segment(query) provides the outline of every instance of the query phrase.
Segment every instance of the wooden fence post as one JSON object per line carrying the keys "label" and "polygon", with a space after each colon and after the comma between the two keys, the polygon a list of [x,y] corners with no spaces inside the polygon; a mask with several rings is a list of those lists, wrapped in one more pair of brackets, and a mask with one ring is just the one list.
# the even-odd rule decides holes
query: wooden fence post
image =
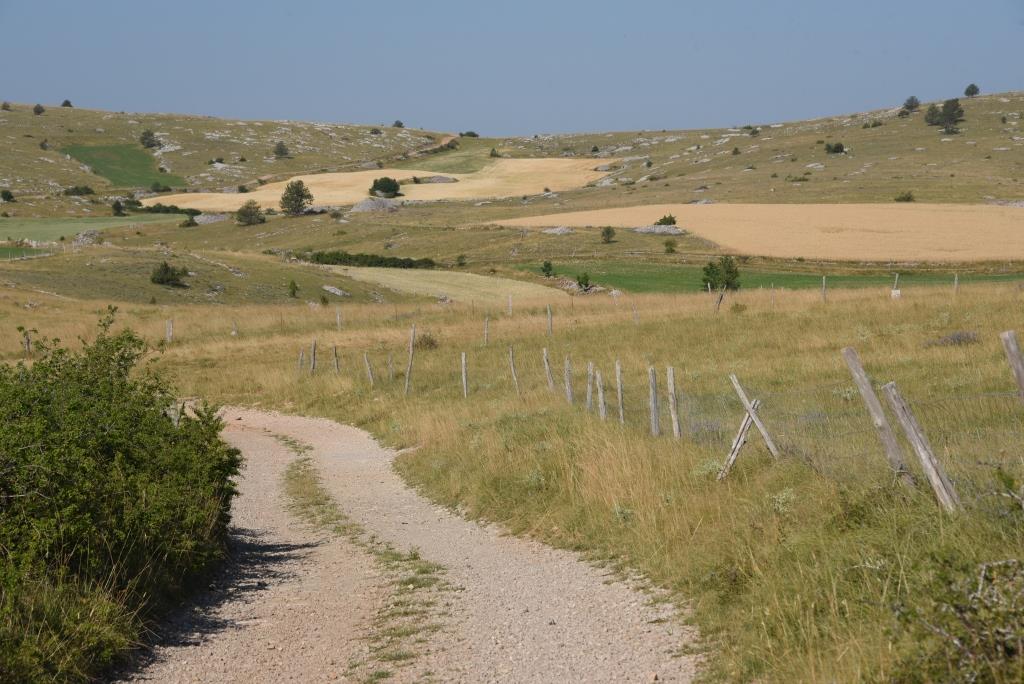
{"label": "wooden fence post", "polygon": [[891,469],[899,478],[902,483],[908,486],[913,486],[915,482],[904,461],[903,454],[895,435],[878,398],[855,350],[850,347],[845,347],[841,353],[847,364],[885,450],[887,459]]}
{"label": "wooden fence post", "polygon": [[336,328],[339,332],[342,327],[341,312],[340,307],[336,307]]}
{"label": "wooden fence post", "polygon": [[715,313],[718,314],[726,292],[726,288],[723,286],[720,291],[715,306]]}
{"label": "wooden fence post", "polygon": [[[728,455],[717,475],[716,480],[721,481],[728,475],[736,461],[741,450],[747,441],[749,430],[753,423],[749,414],[745,412],[738,432],[733,441]],[[760,400],[754,399],[750,405],[756,410],[760,405]]]}
{"label": "wooden fence post", "polygon": [[340,364],[339,357],[337,349],[337,345],[332,345],[333,353],[333,363],[335,374],[340,374]]}
{"label": "wooden fence post", "polygon": [[636,325],[640,324],[639,314],[635,302],[631,301],[631,305],[633,317],[633,320]]}
{"label": "wooden fence post", "polygon": [[310,350],[310,362],[309,366],[310,370],[310,374],[314,374],[316,370],[317,358],[317,344],[316,339],[313,339]]}
{"label": "wooden fence post", "polygon": [[594,366],[592,362],[588,362],[587,369],[587,375],[586,396],[585,407],[588,412],[592,410],[593,406],[593,393],[594,371]]}
{"label": "wooden fence post", "polygon": [[826,277],[824,274],[822,277],[822,283],[821,292],[822,302],[827,302],[827,286]]}
{"label": "wooden fence post", "polygon": [[551,392],[555,392],[555,386],[550,364],[548,349],[545,347],[543,350],[543,363],[548,387]]}
{"label": "wooden fence post", "polygon": [[1024,402],[1024,362],[1015,331],[1011,330],[1002,332],[1000,335],[1008,361],[1016,380],[1018,387],[1018,395]]}
{"label": "wooden fence post", "polygon": [[238,333],[237,322],[233,320],[232,323],[232,329],[231,333],[230,333],[232,337],[237,337]]}
{"label": "wooden fence post", "polygon": [[300,348],[300,351],[298,357],[298,371],[301,372],[304,366],[304,350]]}
{"label": "wooden fence post", "polygon": [[487,346],[489,341],[489,316],[485,316],[483,335],[483,342],[484,346]]}
{"label": "wooden fence post", "polygon": [[774,283],[771,283],[771,310],[774,311],[775,309],[775,305],[776,301],[775,296]]}
{"label": "wooden fence post", "polygon": [[173,319],[167,319],[166,324],[166,329],[165,338],[167,343],[170,344],[173,339]]}
{"label": "wooden fence post", "polygon": [[363,357],[369,383],[371,390],[375,384],[374,375],[371,364],[368,357],[368,353],[364,352]]}
{"label": "wooden fence post", "polygon": [[625,423],[623,392],[622,370],[620,361],[616,358],[615,365],[615,370],[616,388],[618,412],[620,425]]}
{"label": "wooden fence post", "polygon": [[780,452],[772,439],[763,423],[739,382],[735,374],[731,374],[729,378],[746,411],[754,424],[758,429],[770,453],[776,458],[780,458]]}
{"label": "wooden fence post", "polygon": [[521,397],[521,392],[518,377],[516,370],[514,352],[513,346],[509,345],[509,359],[510,369],[514,386],[516,391],[517,397]]}
{"label": "wooden fence post", "polygon": [[674,439],[680,439],[681,435],[680,421],[677,402],[677,395],[675,381],[675,368],[670,365],[667,369],[667,387],[672,431]]}
{"label": "wooden fence post", "polygon": [[941,465],[936,458],[926,436],[911,410],[900,394],[895,383],[891,382],[882,387],[892,409],[920,460],[922,467],[940,505],[950,513],[962,507],[959,498]]}
{"label": "wooden fence post", "polygon": [[461,373],[463,394],[464,398],[468,398],[468,378],[467,357],[466,352],[461,352]]}
{"label": "wooden fence post", "polygon": [[953,293],[954,297],[958,294],[959,284],[958,272],[954,274]]}
{"label": "wooden fence post", "polygon": [[564,387],[566,399],[569,405],[573,405],[574,401],[572,379],[572,371],[571,360],[569,356],[566,356],[564,366]]}
{"label": "wooden fence post", "polygon": [[547,333],[548,337],[553,337],[553,318],[552,309],[549,303],[547,306]]}
{"label": "wooden fence post", "polygon": [[605,421],[607,420],[607,410],[604,391],[604,384],[600,370],[599,369],[595,371],[595,376],[597,391],[597,397],[598,413],[600,420]]}
{"label": "wooden fence post", "polygon": [[650,366],[648,370],[649,388],[649,400],[650,428],[651,434],[656,437],[660,435],[660,416],[657,392],[656,371],[654,367]]}
{"label": "wooden fence post", "polygon": [[408,361],[405,378],[404,391],[404,395],[408,396],[411,386],[411,379],[413,367],[415,344],[416,327],[414,322],[411,329],[409,347]]}
{"label": "wooden fence post", "polygon": [[510,318],[511,317],[513,312],[512,303],[512,296],[510,293],[507,298],[507,314]]}

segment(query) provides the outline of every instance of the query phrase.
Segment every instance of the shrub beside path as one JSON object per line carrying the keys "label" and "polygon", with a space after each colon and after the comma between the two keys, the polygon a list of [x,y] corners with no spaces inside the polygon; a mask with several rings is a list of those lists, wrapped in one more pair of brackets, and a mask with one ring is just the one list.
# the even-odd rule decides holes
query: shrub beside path
{"label": "shrub beside path", "polygon": [[390,681],[408,681],[428,672],[435,681],[488,682],[598,682],[691,681],[699,657],[682,653],[695,639],[668,602],[651,602],[651,596],[564,551],[502,533],[500,529],[468,521],[428,501],[406,486],[390,466],[395,452],[382,448],[364,431],[330,421],[240,409],[227,409],[225,438],[242,450],[246,460],[241,495],[236,503],[234,524],[266,543],[295,548],[274,572],[259,581],[267,587],[227,599],[204,616],[201,608],[191,613],[197,621],[235,621],[205,637],[195,636],[187,644],[159,647],[153,665],[136,676],[136,681],[280,681],[294,675],[306,681],[357,678],[344,670],[347,661],[364,655],[368,621],[388,593],[369,553],[341,537],[320,537],[289,514],[282,504],[281,476],[287,463],[299,457],[272,436],[281,435],[312,448],[307,452],[332,497],[351,520],[402,552],[417,549],[422,558],[444,566],[444,580],[451,585],[449,614],[414,663],[396,668]]}

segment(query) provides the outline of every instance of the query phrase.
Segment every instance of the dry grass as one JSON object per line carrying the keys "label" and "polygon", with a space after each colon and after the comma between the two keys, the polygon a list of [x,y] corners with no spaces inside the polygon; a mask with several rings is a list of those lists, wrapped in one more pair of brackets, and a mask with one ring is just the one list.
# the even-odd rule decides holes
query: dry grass
{"label": "dry grass", "polygon": [[673,214],[681,227],[734,253],[779,258],[800,257],[852,261],[923,261],[955,262],[1024,259],[1024,233],[1020,229],[1024,214],[1021,208],[987,205],[912,204],[765,204],[759,205],[737,204],[694,205],[664,204],[553,214],[495,221],[499,225],[518,227],[566,226],[575,227],[599,226],[632,227],[650,225],[666,214]]}
{"label": "dry grass", "polygon": [[429,270],[359,267],[333,267],[332,270],[356,281],[375,284],[397,292],[438,298],[443,297],[462,303],[476,303],[485,306],[503,306],[510,295],[514,302],[539,300],[544,301],[559,301],[567,296],[565,291],[529,282],[462,272]]}
{"label": "dry grass", "polygon": [[145,205],[158,202],[207,211],[235,211],[246,201],[255,200],[265,208],[277,209],[286,184],[292,180],[302,180],[312,192],[315,204],[333,206],[350,205],[367,198],[369,189],[374,179],[386,176],[403,181],[402,190],[405,199],[426,201],[437,200],[467,200],[541,194],[546,188],[556,192],[579,188],[606,175],[593,169],[598,163],[589,159],[497,159],[477,172],[443,174],[457,179],[457,183],[414,183],[411,178],[438,175],[434,170],[386,168],[370,170],[297,176],[286,181],[267,184],[249,193],[192,193],[160,196],[144,200]]}

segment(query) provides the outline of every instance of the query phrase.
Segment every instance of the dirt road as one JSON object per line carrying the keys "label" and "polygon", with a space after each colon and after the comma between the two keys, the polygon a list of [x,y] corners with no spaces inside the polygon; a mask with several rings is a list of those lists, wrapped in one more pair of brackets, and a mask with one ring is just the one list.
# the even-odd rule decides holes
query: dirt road
{"label": "dirt road", "polygon": [[312,447],[304,452],[320,475],[322,485],[353,523],[400,551],[418,550],[420,558],[439,564],[447,586],[445,617],[412,657],[401,663],[389,663],[389,681],[492,682],[596,682],[691,681],[697,658],[679,653],[694,641],[668,603],[653,603],[648,595],[579,560],[576,555],[503,534],[497,529],[470,522],[430,503],[406,486],[390,467],[394,453],[378,446],[366,432],[326,420],[287,416],[242,409],[225,410],[225,437],[244,452],[246,465],[234,514],[236,556],[222,582],[196,607],[178,616],[144,665],[128,681],[213,682],[366,681],[366,675],[346,667],[366,656],[374,616],[385,604],[394,605],[386,574],[366,549],[343,538],[313,531],[288,510],[281,485],[286,466],[301,457],[280,438]]}

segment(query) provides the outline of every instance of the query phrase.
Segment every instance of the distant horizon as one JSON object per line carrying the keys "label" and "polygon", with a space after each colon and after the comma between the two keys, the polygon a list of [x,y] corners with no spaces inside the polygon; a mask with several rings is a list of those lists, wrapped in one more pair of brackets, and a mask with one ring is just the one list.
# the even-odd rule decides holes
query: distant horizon
{"label": "distant horizon", "polygon": [[1013,0],[992,0],[959,13],[935,11],[934,2],[865,0],[852,12],[808,0],[781,0],[766,6],[728,0],[709,6],[653,0],[612,7],[579,2],[547,3],[530,0],[485,9],[465,0],[444,0],[428,5],[397,1],[385,16],[371,6],[311,1],[301,6],[178,2],[173,11],[116,0],[94,7],[63,1],[16,3],[0,0],[0,22],[9,29],[0,48],[0,60],[19,66],[5,73],[0,100],[58,102],[66,98],[78,107],[116,111],[182,113],[219,118],[308,121],[383,125],[400,119],[410,128],[454,132],[472,130],[489,137],[605,131],[704,129],[812,119],[897,106],[912,94],[927,102],[961,96],[967,83],[976,82],[984,94],[1024,90],[1017,58],[1024,36],[1024,5]]}

